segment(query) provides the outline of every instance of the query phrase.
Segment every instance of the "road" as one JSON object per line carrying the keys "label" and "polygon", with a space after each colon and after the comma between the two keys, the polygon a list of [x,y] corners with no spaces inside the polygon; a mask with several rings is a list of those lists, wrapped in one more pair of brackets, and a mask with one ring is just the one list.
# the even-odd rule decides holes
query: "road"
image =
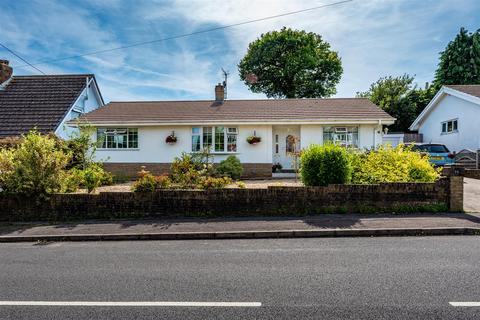
{"label": "road", "polygon": [[[455,307],[448,302],[480,302],[480,237],[474,236],[445,237],[291,239],[186,241],[53,243],[44,245],[35,245],[30,243],[0,244],[0,319],[480,319],[480,307]],[[216,306],[216,302],[240,303],[241,306]],[[147,302],[161,304],[167,305],[147,306]],[[214,305],[205,306],[203,301]],[[84,306],[89,304],[109,304]]]}

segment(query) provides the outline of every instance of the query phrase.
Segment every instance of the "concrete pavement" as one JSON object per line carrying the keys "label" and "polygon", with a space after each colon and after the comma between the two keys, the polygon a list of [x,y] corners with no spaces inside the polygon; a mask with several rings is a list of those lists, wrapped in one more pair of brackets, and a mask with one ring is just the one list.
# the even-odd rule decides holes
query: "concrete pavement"
{"label": "concrete pavement", "polygon": [[[478,263],[480,259],[480,237],[447,237],[431,237],[312,239],[271,239],[261,240],[207,241],[54,243],[45,245],[22,243],[0,244],[0,319],[296,319],[478,319],[479,307],[453,307],[450,302],[480,302],[480,277]],[[120,306],[122,302],[260,302],[260,307],[187,307],[183,306],[143,307]],[[79,302],[118,302],[117,306],[6,306],[14,301]]]}
{"label": "concrete pavement", "polygon": [[424,214],[420,215],[412,214],[396,215],[374,214],[335,214],[299,217],[259,217],[237,218],[154,220],[87,221],[83,222],[54,224],[15,224],[0,226],[0,242],[23,241],[51,241],[114,240],[151,240],[251,238],[355,236],[424,235],[480,234],[480,215],[476,214],[449,213],[447,214]]}
{"label": "concrete pavement", "polygon": [[476,179],[464,178],[464,210],[467,212],[480,212],[480,180]]}

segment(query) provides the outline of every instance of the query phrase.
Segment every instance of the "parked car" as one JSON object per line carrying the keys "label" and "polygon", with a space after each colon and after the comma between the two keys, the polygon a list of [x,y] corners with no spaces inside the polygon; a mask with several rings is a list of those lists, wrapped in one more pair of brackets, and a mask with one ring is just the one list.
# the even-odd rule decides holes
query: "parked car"
{"label": "parked car", "polygon": [[428,154],[430,162],[436,166],[442,166],[452,164],[454,163],[455,154],[450,152],[448,148],[444,144],[421,143],[418,144],[412,144],[412,151],[416,151],[424,154]]}

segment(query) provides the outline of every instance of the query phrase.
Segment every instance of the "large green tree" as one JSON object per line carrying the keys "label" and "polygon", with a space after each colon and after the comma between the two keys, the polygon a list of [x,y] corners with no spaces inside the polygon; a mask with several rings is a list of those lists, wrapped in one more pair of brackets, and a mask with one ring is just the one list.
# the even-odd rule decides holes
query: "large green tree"
{"label": "large green tree", "polygon": [[444,51],[440,53],[440,59],[438,67],[435,74],[435,79],[434,83],[438,88],[442,85],[461,84],[480,84],[480,29],[473,33],[469,33],[466,29],[461,28],[459,34],[449,43]]}
{"label": "large green tree", "polygon": [[409,127],[417,116],[428,103],[435,93],[435,88],[426,85],[425,89],[417,88],[414,84],[414,77],[406,74],[396,77],[382,77],[370,86],[369,90],[364,92],[357,92],[357,96],[368,98],[385,111],[397,119],[395,123],[389,127],[389,131],[400,132],[408,131]]}
{"label": "large green tree", "polygon": [[249,44],[248,52],[240,62],[238,67],[241,78],[253,93],[266,93],[267,97],[284,98],[308,98],[327,97],[336,93],[336,87],[341,77],[343,71],[340,58],[337,52],[330,50],[330,45],[322,39],[320,35],[310,32],[289,29],[284,27],[279,31],[274,31],[263,34],[256,40]]}

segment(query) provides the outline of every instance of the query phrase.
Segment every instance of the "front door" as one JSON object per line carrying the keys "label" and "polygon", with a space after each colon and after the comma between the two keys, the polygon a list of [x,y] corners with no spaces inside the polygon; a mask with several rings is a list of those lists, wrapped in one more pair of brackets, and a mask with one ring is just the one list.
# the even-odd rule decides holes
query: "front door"
{"label": "front door", "polygon": [[279,163],[282,167],[283,170],[290,170],[294,169],[294,153],[300,150],[300,126],[274,126],[272,132],[273,130],[273,164]]}

